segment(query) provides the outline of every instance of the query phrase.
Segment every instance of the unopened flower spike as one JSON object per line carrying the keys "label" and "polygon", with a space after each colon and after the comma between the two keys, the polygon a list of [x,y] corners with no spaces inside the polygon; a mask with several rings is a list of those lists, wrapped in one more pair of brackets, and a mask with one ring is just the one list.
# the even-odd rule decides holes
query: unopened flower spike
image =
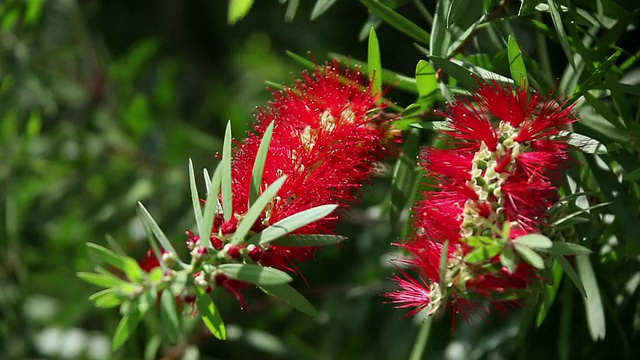
{"label": "unopened flower spike", "polygon": [[[422,164],[427,174],[435,179],[436,185],[424,193],[413,209],[413,236],[405,243],[399,245],[409,253],[409,258],[398,260],[407,268],[394,277],[400,288],[385,295],[399,308],[411,308],[409,316],[424,310],[430,315],[448,306],[465,317],[472,316],[471,310],[487,302],[504,309],[503,302],[518,301],[531,282],[539,278],[536,267],[541,266],[536,261],[518,261],[520,253],[529,252],[516,240],[523,235],[539,233],[547,229],[547,211],[558,198],[556,186],[552,182],[555,173],[565,165],[568,159],[566,137],[570,124],[577,119],[571,115],[571,107],[564,107],[550,96],[529,93],[524,89],[493,81],[484,83],[467,98],[461,98],[449,105],[443,115],[448,119],[447,142],[450,146],[446,149],[425,148],[422,155]],[[442,246],[446,241],[449,245],[443,275],[438,265],[442,256]]]}

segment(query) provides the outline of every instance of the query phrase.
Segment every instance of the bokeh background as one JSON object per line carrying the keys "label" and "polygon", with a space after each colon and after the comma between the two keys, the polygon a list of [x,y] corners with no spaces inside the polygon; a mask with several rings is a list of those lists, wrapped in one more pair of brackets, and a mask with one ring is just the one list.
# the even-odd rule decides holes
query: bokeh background
{"label": "bokeh background", "polygon": [[[158,319],[146,318],[130,341],[117,353],[110,353],[110,339],[119,318],[117,309],[97,310],[87,298],[98,289],[76,278],[75,273],[93,268],[85,244],[88,240],[105,246],[107,234],[130,255],[141,258],[148,248],[136,211],[137,202],[142,201],[176,245],[185,241],[184,230],[193,226],[186,165],[190,157],[198,169],[215,166],[225,123],[231,119],[235,138],[242,139],[250,125],[255,107],[266,103],[270,97],[266,81],[289,84],[302,67],[285,54],[286,49],[321,62],[335,53],[366,60],[367,9],[356,1],[338,1],[325,15],[310,21],[313,2],[303,0],[293,21],[284,21],[286,6],[274,1],[256,1],[248,16],[232,26],[227,23],[227,1],[31,0],[0,0],[0,263],[0,358],[103,359],[121,358],[216,359],[407,359],[420,328],[420,319],[406,319],[402,310],[393,309],[380,294],[391,289],[390,243],[397,240],[399,232],[380,219],[380,204],[389,192],[389,175],[385,174],[364,189],[364,200],[339,230],[351,238],[345,243],[319,251],[315,261],[299,265],[305,279],[299,277],[294,284],[321,312],[317,318],[308,317],[257,291],[247,293],[250,309],[243,309],[230,297],[220,296],[216,301],[229,328],[229,341],[219,342],[194,321],[186,341],[173,345],[157,335]],[[533,358],[558,351],[557,329],[561,316],[573,316],[554,308],[542,328],[521,332],[522,311],[469,324],[459,320],[452,335],[450,314],[437,319],[430,331],[428,358],[471,359]],[[384,65],[411,76],[422,54],[395,30],[382,25],[378,30]],[[573,343],[581,357],[605,358],[616,341],[592,343],[581,316],[575,316]],[[414,96],[392,89],[390,97],[406,106]],[[580,303],[578,291],[564,291],[558,302]],[[534,41],[523,31],[520,45],[525,48]],[[410,8],[401,13],[417,22],[421,21]],[[567,59],[551,64],[561,69]],[[639,349],[636,341],[627,352]]]}

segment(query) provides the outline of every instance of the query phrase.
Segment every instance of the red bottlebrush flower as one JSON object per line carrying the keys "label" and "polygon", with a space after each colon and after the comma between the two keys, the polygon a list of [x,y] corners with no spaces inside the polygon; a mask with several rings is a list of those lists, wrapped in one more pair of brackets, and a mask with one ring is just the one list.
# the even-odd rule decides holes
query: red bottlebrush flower
{"label": "red bottlebrush flower", "polygon": [[[248,209],[254,161],[266,129],[273,121],[274,128],[263,172],[262,190],[286,174],[287,180],[280,189],[277,196],[266,208],[252,228],[252,232],[258,232],[286,217],[317,206],[335,204],[343,208],[356,201],[359,191],[375,172],[375,164],[383,159],[393,148],[396,134],[390,130],[390,120],[378,115],[386,107],[381,102],[382,94],[372,94],[372,87],[364,83],[362,73],[356,70],[341,71],[336,61],[332,65],[319,66],[312,73],[304,72],[295,85],[273,94],[275,100],[257,112],[257,124],[244,142],[240,144],[233,155],[232,172],[233,216],[225,222],[219,213],[215,217],[210,241],[213,249],[220,252],[214,261],[233,262],[252,262],[286,271],[298,271],[294,262],[312,258],[315,247],[295,247],[247,245],[243,243],[229,243],[229,239],[237,229],[239,222]],[[247,306],[241,291],[250,284],[219,274],[215,275],[215,286],[224,288],[240,301],[242,307]],[[331,234],[338,216],[333,214],[297,230],[296,234]],[[201,261],[212,254],[201,246],[199,236],[187,231],[187,246],[194,257],[199,256]],[[157,260],[149,258],[142,263],[146,271],[158,266]],[[210,283],[210,279],[199,277],[203,283]]]}
{"label": "red bottlebrush flower", "polygon": [[[295,85],[273,93],[274,100],[257,112],[257,123],[248,137],[235,151],[233,165],[233,199],[234,213],[241,215],[248,209],[250,183],[254,161],[263,135],[268,125],[274,121],[274,128],[263,174],[263,189],[283,175],[287,175],[287,180],[279,191],[276,199],[268,206],[258,224],[265,227],[296,213],[321,205],[336,204],[344,208],[357,200],[359,190],[371,177],[375,170],[374,165],[388,154],[393,142],[389,122],[375,113],[385,108],[381,101],[381,94],[371,94],[371,86],[364,84],[363,75],[357,70],[341,71],[336,63],[319,66],[311,73],[304,72]],[[311,259],[314,248],[269,246],[258,261],[263,265],[287,271],[296,270],[291,261]],[[297,234],[332,234],[337,215],[332,215],[298,230]]]}
{"label": "red bottlebrush flower", "polygon": [[[501,231],[506,223],[510,226],[509,238],[514,239],[522,235],[538,232],[544,228],[547,210],[557,199],[557,192],[552,180],[568,158],[565,134],[570,123],[576,120],[571,114],[571,108],[537,94],[530,95],[527,90],[493,82],[482,84],[469,100],[462,100],[450,105],[445,115],[449,120],[451,143],[459,147],[455,149],[427,149],[423,154],[423,165],[427,173],[436,179],[438,185],[423,194],[423,199],[414,206],[414,233],[409,242],[399,245],[409,252],[410,258],[399,260],[418,273],[419,277],[413,278],[404,271],[394,277],[399,286],[398,290],[386,294],[398,308],[413,308],[408,315],[413,315],[426,308],[429,315],[448,304],[464,316],[469,314],[465,309],[480,297],[494,303],[496,294],[507,294],[527,287],[531,281],[538,278],[534,268],[522,261],[512,273],[501,264],[499,254],[477,262],[468,256],[486,241],[490,244],[507,247],[512,246],[509,239],[501,241]],[[449,243],[445,274],[440,274],[441,251],[445,242]]]}

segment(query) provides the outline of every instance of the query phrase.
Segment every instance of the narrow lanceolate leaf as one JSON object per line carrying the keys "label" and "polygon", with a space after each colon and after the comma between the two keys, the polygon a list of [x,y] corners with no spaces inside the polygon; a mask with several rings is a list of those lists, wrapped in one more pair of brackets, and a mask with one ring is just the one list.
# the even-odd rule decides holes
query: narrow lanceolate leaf
{"label": "narrow lanceolate leaf", "polygon": [[113,337],[112,348],[114,351],[120,348],[127,340],[131,336],[138,324],[144,313],[131,305],[131,312],[123,316],[118,325],[115,332]]}
{"label": "narrow lanceolate leaf", "polygon": [[436,72],[433,66],[428,62],[424,60],[420,60],[416,66],[415,74],[417,90],[420,97],[420,101],[429,105],[435,102],[435,97],[438,87],[437,79],[435,74]]}
{"label": "narrow lanceolate leaf", "polygon": [[232,140],[231,125],[230,120],[227,124],[223,144],[222,160],[220,165],[222,173],[221,176],[222,200],[224,219],[229,220],[233,214],[232,191],[232,182],[231,159],[231,144]]}
{"label": "narrow lanceolate leaf", "polygon": [[266,160],[275,123],[271,122],[265,131],[255,158],[252,174],[252,180],[249,206],[253,204],[260,194],[262,185],[262,179],[264,171],[264,167]]}
{"label": "narrow lanceolate leaf", "polygon": [[142,222],[148,226],[151,230],[155,237],[163,248],[167,251],[173,254],[178,254],[164,233],[144,206],[142,203],[138,202],[139,207],[138,212],[141,218]]}
{"label": "narrow lanceolate leaf", "polygon": [[122,299],[114,289],[115,288],[109,288],[92,294],[89,298],[90,301],[94,302],[95,306],[99,308],[111,308],[119,305],[122,303]]}
{"label": "narrow lanceolate leaf", "polygon": [[277,239],[272,241],[271,244],[280,246],[297,247],[311,247],[324,246],[336,244],[343,241],[348,238],[344,236],[334,235],[325,235],[319,234],[317,235],[292,235],[281,237]]}
{"label": "narrow lanceolate leaf", "polygon": [[124,271],[125,266],[124,262],[126,257],[118,254],[108,249],[93,243],[87,243],[87,247],[89,248],[90,253],[118,269]]}
{"label": "narrow lanceolate leaf", "polygon": [[572,67],[577,70],[577,68],[566,33],[564,27],[562,23],[562,18],[560,13],[559,6],[555,0],[548,0],[549,8],[552,20],[558,36],[559,41]]}
{"label": "narrow lanceolate leaf", "polygon": [[232,238],[232,243],[239,243],[243,241],[264,210],[267,204],[272,201],[275,196],[286,180],[286,175],[275,181],[266,189],[249,209],[243,217],[238,225],[237,229]]}
{"label": "narrow lanceolate leaf", "polygon": [[307,59],[291,51],[287,50],[286,49],[285,53],[294,60],[304,66],[308,68],[313,69],[316,65],[314,62]]}
{"label": "narrow lanceolate leaf", "polygon": [[500,255],[500,261],[502,265],[506,268],[508,272],[512,274],[516,271],[518,264],[515,252],[510,246],[505,246]]}
{"label": "narrow lanceolate leaf", "polygon": [[367,0],[360,0],[364,5],[371,10],[371,12],[377,15],[390,25],[419,42],[424,44],[428,44],[430,39],[429,33],[379,1]]}
{"label": "narrow lanceolate leaf", "polygon": [[585,305],[586,316],[590,335],[593,341],[604,339],[606,332],[606,327],[603,306],[597,281],[589,257],[585,255],[578,255],[576,258],[576,263],[578,271],[586,292],[586,296],[583,300]]}
{"label": "narrow lanceolate leaf", "polygon": [[121,285],[124,281],[124,280],[114,275],[107,273],[107,274],[84,272],[79,272],[75,274],[83,280],[89,283],[102,287],[109,288]]}
{"label": "narrow lanceolate leaf", "polygon": [[420,146],[420,131],[415,129],[409,130],[404,144],[402,154],[397,158],[392,177],[392,188],[390,196],[390,209],[389,214],[392,227],[396,227],[403,211],[407,207],[418,181],[418,170],[416,170],[417,158]]}
{"label": "narrow lanceolate leaf", "polygon": [[140,283],[147,278],[147,273],[143,270],[135,259],[128,257],[124,257],[124,267],[123,271],[127,277],[129,279],[136,283]]}
{"label": "narrow lanceolate leaf", "polygon": [[322,205],[295,214],[281,220],[263,230],[260,234],[256,235],[259,239],[259,244],[265,244],[290,233],[298,229],[321,219],[333,212],[337,207],[337,205]]}
{"label": "narrow lanceolate leaf", "polygon": [[574,243],[562,242],[554,242],[552,248],[541,249],[539,250],[552,254],[557,255],[561,255],[565,256],[568,255],[588,255],[593,252],[585,247]]}
{"label": "narrow lanceolate leaf", "polygon": [[[143,227],[145,231],[146,236],[153,253],[157,260],[163,272],[169,271],[169,268],[162,258],[162,251],[155,236],[151,227],[146,221],[142,221]],[[138,215],[142,220],[143,216],[141,209],[139,207],[137,210]]]}
{"label": "narrow lanceolate leaf", "polygon": [[544,321],[555,300],[556,296],[562,277],[563,272],[562,268],[557,261],[554,261],[551,270],[552,278],[553,282],[550,284],[545,286],[544,289],[542,301],[540,302],[540,306],[536,315],[536,327],[539,327]]}
{"label": "narrow lanceolate leaf", "polygon": [[529,234],[522,236],[515,239],[516,244],[524,245],[532,248],[543,249],[547,249],[553,247],[553,242],[547,237],[541,234]]}
{"label": "narrow lanceolate leaf", "polygon": [[176,342],[181,332],[180,321],[180,317],[177,310],[175,296],[169,288],[168,288],[163,291],[161,295],[160,308],[160,314],[163,326],[164,330],[165,329],[170,340]]}
{"label": "narrow lanceolate leaf", "polygon": [[203,168],[203,176],[205,183],[205,187],[207,194],[210,192],[211,182],[211,177],[207,169],[208,168]]}
{"label": "narrow lanceolate leaf", "polygon": [[528,263],[538,269],[544,269],[544,261],[541,256],[534,251],[530,247],[522,245],[517,242],[515,244],[515,249],[524,261]]}
{"label": "narrow lanceolate leaf", "polygon": [[219,312],[214,303],[205,290],[198,286],[195,287],[196,293],[196,306],[201,317],[206,326],[215,337],[221,340],[226,340],[226,328]]}
{"label": "narrow lanceolate leaf", "polygon": [[382,82],[382,69],[380,51],[377,36],[373,27],[372,27],[369,34],[368,51],[368,73],[369,79],[373,81],[371,89],[373,95],[380,94],[382,89],[381,90]]}
{"label": "narrow lanceolate leaf", "polygon": [[523,88],[528,89],[528,82],[527,73],[524,61],[523,55],[514,37],[510,35],[508,39],[508,54],[509,64],[511,75],[516,84],[520,84]]}
{"label": "narrow lanceolate leaf", "polygon": [[228,24],[234,24],[238,21],[245,17],[251,8],[253,4],[254,0],[229,0],[228,17]]}
{"label": "narrow lanceolate leaf", "polygon": [[478,264],[490,259],[499,254],[500,254],[503,247],[501,244],[496,244],[494,245],[478,247],[465,256],[463,260],[467,263],[474,264]]}
{"label": "narrow lanceolate leaf", "polygon": [[337,0],[317,0],[312,11],[310,19],[313,20],[317,19],[320,16],[328,10],[336,1]]}
{"label": "narrow lanceolate leaf", "polygon": [[201,235],[200,241],[202,246],[208,247],[210,244],[210,237],[218,205],[218,197],[220,190],[221,167],[219,165],[215,170],[212,178],[210,181],[210,186],[208,192],[204,209],[203,222],[204,231]]}
{"label": "narrow lanceolate leaf", "polygon": [[582,296],[586,298],[587,294],[585,288],[580,278],[575,270],[571,264],[564,256],[552,254],[553,259],[561,266],[564,272],[570,279],[574,284]]}
{"label": "narrow lanceolate leaf", "polygon": [[459,20],[464,17],[466,11],[472,1],[478,1],[476,0],[451,0],[447,13],[446,22],[448,28],[453,26]]}
{"label": "narrow lanceolate leaf", "polygon": [[289,305],[302,312],[311,316],[316,316],[317,312],[311,303],[301,294],[288,284],[281,284],[279,285],[259,286],[263,291],[268,294],[279,298]]}
{"label": "narrow lanceolate leaf", "polygon": [[204,232],[203,222],[202,217],[203,217],[202,210],[200,202],[200,198],[198,192],[195,178],[195,174],[192,160],[190,158],[188,163],[189,171],[189,178],[191,197],[193,209],[195,217],[196,225],[198,230],[198,234],[202,236]]}
{"label": "narrow lanceolate leaf", "polygon": [[457,80],[461,84],[467,88],[471,89],[475,88],[479,85],[472,75],[471,71],[457,64],[456,64],[445,58],[432,56],[430,58],[436,67],[440,68],[447,74],[451,76]]}
{"label": "narrow lanceolate leaf", "polygon": [[275,285],[284,284],[292,281],[291,276],[284,272],[278,269],[251,264],[223,264],[217,268],[228,277],[234,279],[255,284],[260,286],[265,285]]}

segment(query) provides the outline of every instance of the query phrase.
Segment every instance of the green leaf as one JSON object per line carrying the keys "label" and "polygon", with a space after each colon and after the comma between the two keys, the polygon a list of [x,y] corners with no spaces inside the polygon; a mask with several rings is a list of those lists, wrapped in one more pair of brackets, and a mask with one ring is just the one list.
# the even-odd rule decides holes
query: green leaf
{"label": "green leaf", "polygon": [[96,307],[101,308],[111,308],[120,305],[122,302],[122,298],[115,292],[114,288],[109,288],[92,294],[89,298],[90,301],[94,302]]}
{"label": "green leaf", "polygon": [[542,249],[540,250],[551,254],[560,255],[589,255],[592,251],[589,249],[580,245],[574,243],[562,242],[556,241],[558,242],[554,242],[552,248]]}
{"label": "green leaf", "polygon": [[436,72],[434,68],[428,61],[421,60],[417,63],[415,72],[416,84],[420,100],[424,107],[423,111],[428,111],[432,106],[435,103],[438,86],[437,79],[435,74]]}
{"label": "green leaf", "polygon": [[516,244],[524,245],[531,248],[543,249],[547,249],[553,247],[553,242],[548,237],[541,234],[526,234],[528,235],[521,236],[515,239]]}
{"label": "green leaf", "polygon": [[287,176],[285,175],[272,183],[260,196],[245,214],[238,225],[237,229],[232,238],[231,242],[237,244],[243,241],[251,229],[262,213],[268,203],[272,201],[275,196],[286,180]]}
{"label": "green leaf", "polygon": [[518,264],[515,252],[514,252],[512,247],[508,246],[505,246],[502,251],[500,255],[500,261],[502,265],[506,268],[508,272],[512,274],[516,271]]}
{"label": "green leaf", "polygon": [[89,252],[104,261],[118,269],[124,271],[125,266],[124,262],[126,257],[118,254],[108,249],[93,243],[86,243],[87,247],[89,248]]}
{"label": "green leaf", "polygon": [[543,298],[540,304],[538,311],[536,315],[536,327],[539,327],[544,321],[555,300],[558,289],[561,282],[563,272],[561,266],[555,260],[551,268],[552,279],[552,283],[548,285],[545,285],[544,289]]}
{"label": "green leaf", "polygon": [[252,181],[249,205],[251,206],[261,193],[262,179],[264,171],[264,167],[266,160],[275,123],[272,121],[266,129],[263,136],[256,155],[252,172]]}
{"label": "green leaf", "polygon": [[464,16],[467,9],[472,1],[478,1],[476,0],[452,0],[449,5],[447,13],[446,23],[448,28],[452,27],[459,20]]}
{"label": "green leaf", "polygon": [[143,223],[150,228],[155,237],[163,248],[167,251],[178,256],[176,251],[164,233],[144,206],[142,203],[138,202],[139,207],[138,209],[138,213]]}
{"label": "green leaf", "polygon": [[510,35],[508,39],[508,54],[509,64],[511,75],[516,84],[520,84],[524,89],[528,89],[528,82],[527,73],[524,61],[523,55],[514,37]]}
{"label": "green leaf", "polygon": [[373,81],[371,90],[373,95],[380,94],[382,91],[382,69],[380,52],[378,40],[375,31],[373,27],[372,27],[369,34],[368,51],[368,75],[369,79]]}
{"label": "green leaf", "polygon": [[449,0],[441,0],[436,3],[436,7],[431,30],[432,35],[429,44],[429,51],[432,56],[448,57],[450,51],[449,49],[452,42],[452,36],[447,25],[447,14],[450,2]]}
{"label": "green leaf", "polygon": [[633,182],[640,181],[640,167],[624,175],[623,179],[626,181]]}
{"label": "green leaf", "polygon": [[471,89],[475,88],[479,85],[472,75],[471,71],[447,59],[441,57],[433,56],[429,57],[436,67],[441,69],[447,74],[453,77],[465,87]]}
{"label": "green leaf", "polygon": [[286,54],[297,62],[304,66],[304,67],[312,69],[316,66],[313,62],[291,51],[288,50],[284,52],[286,53]]}
{"label": "green leaf", "polygon": [[215,337],[221,340],[226,340],[226,328],[219,312],[214,303],[205,290],[198,286],[195,287],[196,293],[196,306],[201,317],[206,326]]}
{"label": "green leaf", "polygon": [[589,330],[592,340],[596,341],[600,339],[604,339],[606,332],[606,326],[603,306],[598,285],[589,257],[585,255],[578,255],[576,258],[577,269],[585,289],[587,295],[583,299],[585,305],[586,315]]}
{"label": "green leaf", "polygon": [[79,272],[75,274],[83,280],[89,283],[102,287],[110,288],[113,287],[118,286],[126,281],[114,275],[110,274],[105,274],[85,272]]}
{"label": "green leaf", "polygon": [[529,263],[529,264],[538,269],[544,269],[544,261],[540,255],[530,248],[526,246],[522,245],[517,241],[515,244],[515,249],[525,262]]}
{"label": "green leaf", "polygon": [[143,270],[135,259],[126,256],[123,260],[124,268],[123,270],[128,279],[129,279],[136,283],[140,283],[147,278],[147,273]]}
{"label": "green leaf", "polygon": [[299,3],[300,0],[289,0],[287,8],[285,14],[285,21],[290,22],[292,22],[295,16]]}
{"label": "green leaf", "polygon": [[593,154],[606,154],[608,151],[605,145],[596,140],[584,135],[573,132],[571,132],[567,141],[568,144],[574,146],[584,153]]}
{"label": "green leaf", "polygon": [[562,23],[562,19],[561,15],[559,11],[559,7],[555,0],[548,0],[549,9],[553,23],[555,28],[561,45],[572,67],[577,70],[577,68],[571,49],[571,47]]}
{"label": "green leaf", "polygon": [[259,244],[265,244],[279,238],[305,226],[321,219],[332,213],[337,207],[337,205],[323,205],[308,209],[290,216],[279,221],[263,230],[261,233],[256,235],[259,239]]}
{"label": "green leaf", "polygon": [[261,286],[259,287],[267,294],[277,297],[297,310],[311,316],[317,316],[317,311],[309,301],[301,294],[288,284],[282,284],[278,285]]}
{"label": "green leaf", "polygon": [[229,120],[226,127],[223,144],[223,149],[222,160],[220,164],[222,173],[221,176],[222,198],[223,212],[225,221],[229,220],[232,216],[233,212],[232,191],[232,176],[231,165],[232,161],[231,156],[231,144],[232,140],[231,123]]}
{"label": "green leaf", "polygon": [[428,44],[431,36],[424,30],[415,24],[385,5],[381,2],[370,0],[360,0],[364,5],[371,10],[372,13],[379,16],[386,22],[401,32],[411,37],[415,40],[424,44]]}
{"label": "green leaf", "polygon": [[614,223],[620,224],[618,240],[628,254],[635,254],[638,250],[637,212],[638,206],[637,201],[635,196],[617,196],[617,194],[629,194],[630,190],[627,183],[621,184],[616,174],[612,171],[608,169],[604,169],[598,164],[594,155],[583,156],[584,157],[594,178],[599,186],[599,191],[609,201],[611,201],[611,208],[615,217]]}
{"label": "green leaf", "polygon": [[492,258],[501,253],[503,246],[500,244],[494,244],[496,245],[478,247],[473,250],[464,257],[463,261],[467,263],[474,264],[478,264],[486,261]]}
{"label": "green leaf", "polygon": [[337,0],[317,0],[312,11],[310,19],[313,20],[317,19],[319,17],[327,11],[336,1]]}
{"label": "green leaf", "polygon": [[251,264],[223,264],[218,267],[219,272],[220,271],[230,278],[256,284],[260,286],[265,285],[275,285],[287,283],[293,280],[291,276],[280,270],[274,268]]}
{"label": "green leaf", "polygon": [[145,348],[143,360],[156,360],[158,357],[158,353],[163,342],[163,337],[159,334],[154,334],[147,342]]}
{"label": "green leaf", "polygon": [[344,236],[334,235],[323,235],[319,234],[317,235],[292,235],[281,237],[277,239],[272,241],[271,244],[280,246],[299,247],[309,247],[324,246],[336,244],[343,241],[348,238]]}
{"label": "green leaf", "polygon": [[113,336],[112,346],[112,350],[114,351],[120,348],[127,340],[132,334],[136,328],[138,324],[144,313],[139,311],[136,309],[123,316],[119,323]]}
{"label": "green leaf", "polygon": [[553,258],[562,268],[564,272],[570,279],[574,284],[582,296],[586,298],[587,294],[585,288],[580,278],[573,267],[569,262],[564,256],[560,255],[550,254]]}
{"label": "green leaf", "polygon": [[203,223],[203,216],[202,209],[196,183],[194,170],[193,163],[191,159],[189,159],[188,167],[189,169],[189,178],[191,198],[192,202],[193,210],[195,217],[196,225],[198,230],[198,234],[202,236],[205,231]]}
{"label": "green leaf", "polygon": [[149,271],[147,275],[152,285],[157,286],[161,286],[163,282],[165,272],[164,272],[162,268],[158,267],[155,267]]}
{"label": "green leaf", "polygon": [[204,232],[200,234],[200,241],[202,246],[209,247],[210,245],[210,238],[214,220],[218,206],[218,197],[220,190],[221,172],[221,168],[219,165],[215,170],[212,178],[210,182],[210,187],[209,187],[204,209],[203,222]]}
{"label": "green leaf", "polygon": [[[620,49],[610,56],[596,68],[591,72],[587,78],[575,87],[575,91],[584,94],[590,89],[595,86],[602,84],[602,78],[609,72],[611,68],[618,60],[624,50]],[[572,90],[571,88],[566,90]]]}
{"label": "green leaf", "polygon": [[163,326],[163,329],[165,329],[170,340],[174,342],[178,340],[181,332],[180,319],[177,309],[175,295],[172,293],[170,288],[166,288],[161,294],[160,309],[160,314]]}
{"label": "green leaf", "polygon": [[227,17],[229,24],[234,24],[246,16],[251,8],[253,4],[254,0],[229,0],[228,16]]}
{"label": "green leaf", "polygon": [[[169,267],[167,265],[163,260],[163,254],[159,246],[155,236],[150,226],[146,222],[142,221],[143,226],[147,239],[155,257],[160,265],[163,272],[169,271]],[[139,208],[138,211],[137,209],[138,215],[142,220],[143,216]]]}

